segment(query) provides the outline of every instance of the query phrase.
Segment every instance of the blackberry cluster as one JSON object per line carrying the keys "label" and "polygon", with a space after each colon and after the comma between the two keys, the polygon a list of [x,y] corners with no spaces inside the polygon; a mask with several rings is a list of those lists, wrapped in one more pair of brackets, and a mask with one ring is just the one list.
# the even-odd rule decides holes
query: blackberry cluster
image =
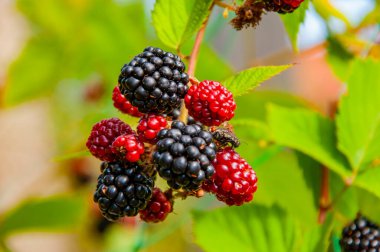
{"label": "blackberry cluster", "polygon": [[124,216],[133,216],[137,215],[139,210],[144,209],[152,195],[154,185],[154,181],[143,173],[142,169],[139,165],[130,163],[124,164],[116,162],[112,163],[102,162],[101,169],[102,172],[98,179],[97,189],[94,195],[94,200],[98,205],[104,217],[108,220],[115,221]]}
{"label": "blackberry cluster", "polygon": [[[163,221],[173,209],[174,200],[179,197],[184,199],[189,196],[201,197],[204,193],[203,188],[215,194],[217,198],[230,205],[240,205],[251,200],[256,189],[256,175],[249,165],[235,152],[226,148],[226,146],[239,147],[239,141],[232,131],[227,122],[233,118],[236,105],[231,92],[217,82],[211,81],[198,82],[195,77],[191,79],[192,88],[188,89],[189,76],[184,72],[185,66],[178,56],[158,48],[149,47],[122,68],[118,81],[118,86],[114,87],[112,99],[115,107],[122,112],[140,118],[135,133],[129,125],[116,118],[104,120],[94,125],[86,144],[92,155],[103,161],[94,198],[103,216],[110,221],[116,221],[123,217],[139,215],[142,221],[154,223]],[[153,189],[157,174],[165,180],[170,188],[164,191],[157,187]],[[185,105],[189,113],[186,124],[176,120],[180,115],[180,107]],[[216,127],[223,123],[223,127]],[[205,126],[214,126],[209,129]]]}
{"label": "blackberry cluster", "polygon": [[169,186],[174,189],[178,189],[182,188],[190,190],[195,190],[199,188],[203,182],[214,174],[215,170],[212,164],[216,154],[215,151],[216,147],[212,140],[212,134],[204,130],[197,124],[191,125],[186,125],[179,121],[174,121],[171,126],[171,129],[164,129],[160,131],[158,135],[157,150],[153,156],[154,161],[158,166],[159,175],[166,180]]}
{"label": "blackberry cluster", "polygon": [[378,226],[362,216],[358,217],[351,223],[343,229],[342,234],[342,239],[340,240],[340,244],[344,252],[376,252],[380,251],[380,230]]}
{"label": "blackberry cluster", "polygon": [[299,7],[304,0],[264,0],[265,6],[265,10],[275,12],[282,14],[291,13]]}
{"label": "blackberry cluster", "polygon": [[180,106],[181,102],[188,90],[187,84],[189,80],[188,75],[184,72],[185,68],[184,64],[178,56],[164,51],[160,48],[148,47],[142,53],[137,56],[129,63],[124,65],[119,76],[119,83],[120,91],[133,106],[137,107],[141,113],[168,114]]}

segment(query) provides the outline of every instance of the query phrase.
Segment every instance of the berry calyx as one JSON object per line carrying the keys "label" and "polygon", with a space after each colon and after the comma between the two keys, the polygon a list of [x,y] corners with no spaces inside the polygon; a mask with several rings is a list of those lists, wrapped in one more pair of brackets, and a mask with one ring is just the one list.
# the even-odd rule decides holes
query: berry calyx
{"label": "berry calyx", "polygon": [[166,128],[167,126],[167,121],[164,116],[150,114],[152,115],[145,115],[141,118],[137,127],[137,133],[139,137],[140,140],[147,143],[154,144],[157,142],[157,135],[160,130]]}
{"label": "berry calyx", "polygon": [[149,223],[156,223],[164,221],[169,213],[171,213],[173,209],[172,208],[173,203],[171,199],[164,194],[166,193],[162,192],[159,188],[154,188],[152,197],[148,203],[145,209],[140,211],[139,213],[141,220],[142,220]]}
{"label": "berry calyx", "polygon": [[137,108],[132,105],[124,96],[123,93],[122,95],[118,86],[116,86],[113,91],[112,98],[114,107],[116,108],[123,113],[136,117],[140,117],[144,115],[143,114],[139,112]]}
{"label": "berry calyx", "polygon": [[181,102],[188,90],[187,84],[189,80],[188,75],[184,72],[185,66],[179,57],[169,52],[166,52],[159,48],[147,47],[144,51],[135,57],[129,63],[124,65],[119,76],[119,87],[121,92],[130,103],[137,108],[141,113],[168,114],[180,106]]}
{"label": "berry calyx", "polygon": [[153,155],[153,159],[156,164],[160,176],[165,179],[170,187],[174,189],[178,189],[183,188],[189,190],[196,190],[199,188],[203,181],[211,177],[215,172],[212,162],[215,157],[215,150],[216,146],[213,142],[212,136],[210,132],[203,130],[198,124],[190,125],[186,125],[179,121],[174,121],[171,126],[171,129],[164,129],[160,131],[158,135],[157,150]]}
{"label": "berry calyx", "polygon": [[124,216],[136,216],[139,210],[144,209],[152,195],[154,184],[153,180],[142,172],[142,168],[135,163],[120,163],[116,162],[110,163],[104,162],[101,166],[102,174],[99,176],[96,190],[94,196],[94,201],[98,204],[102,214],[108,221],[115,221]]}
{"label": "berry calyx", "polygon": [[216,159],[212,162],[215,168],[215,173],[212,178],[206,181],[202,186],[205,191],[210,192],[216,195],[217,199],[229,205],[241,205],[244,203],[249,202],[253,199],[253,195],[257,189],[257,180],[256,173],[253,171],[251,166],[236,152],[232,148],[228,147],[216,153]]}
{"label": "berry calyx", "polygon": [[133,134],[126,134],[120,136],[116,138],[112,145],[112,150],[114,154],[119,156],[123,156],[124,159],[129,162],[137,162],[140,158],[140,157],[144,152],[144,146],[142,142]]}
{"label": "berry calyx", "polygon": [[233,118],[236,105],[231,92],[230,92],[218,82],[205,80],[201,82],[197,85],[192,85],[189,90],[185,97],[185,105],[189,112],[189,115],[193,117],[197,121],[207,126],[219,126],[220,124]]}
{"label": "berry calyx", "polygon": [[380,230],[378,226],[362,216],[358,216],[353,222],[349,224],[343,229],[342,233],[342,237],[340,241],[340,244],[342,248],[343,252],[368,251],[380,251]]}
{"label": "berry calyx", "polygon": [[118,157],[112,150],[112,144],[117,137],[124,134],[132,134],[133,132],[130,126],[126,124],[118,118],[112,118],[110,119],[106,119],[99,122],[94,125],[91,132],[90,136],[88,138],[86,145],[92,155],[103,161],[109,161],[107,162],[117,161]]}

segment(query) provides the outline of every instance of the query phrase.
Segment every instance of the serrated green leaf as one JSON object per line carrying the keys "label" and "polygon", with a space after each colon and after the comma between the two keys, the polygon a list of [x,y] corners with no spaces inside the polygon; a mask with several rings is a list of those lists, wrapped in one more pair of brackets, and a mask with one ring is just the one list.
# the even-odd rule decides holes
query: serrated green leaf
{"label": "serrated green leaf", "polygon": [[378,224],[380,225],[380,214],[379,216],[380,208],[380,197],[377,195],[372,194],[371,192],[365,189],[358,188],[354,187],[358,196],[358,204],[357,202],[358,211],[366,217]]}
{"label": "serrated green leaf", "polygon": [[303,109],[288,109],[272,105],[269,108],[269,114],[268,121],[274,138],[277,143],[293,148],[307,154],[344,178],[348,177],[350,174],[348,164],[345,158],[337,149],[335,145],[335,130],[333,122],[315,112],[310,111]]}
{"label": "serrated green leaf", "polygon": [[285,14],[280,16],[282,20],[289,37],[291,43],[295,51],[298,51],[298,34],[300,27],[303,23],[306,15],[306,12],[309,6],[309,0],[307,0],[302,3],[300,7],[292,13],[290,14]]}
{"label": "serrated green leaf", "polygon": [[166,45],[174,49],[178,49],[184,42],[193,36],[197,29],[198,31],[209,14],[210,7],[213,1],[211,0],[157,0],[152,13],[153,24],[155,28],[158,38]]}
{"label": "serrated green leaf", "polygon": [[194,221],[195,242],[208,252],[214,252],[226,251],[226,248],[232,248],[236,251],[243,251],[262,252],[271,251],[282,252],[295,251],[296,242],[300,235],[297,224],[282,210],[278,206],[268,207],[264,207],[257,205],[250,204],[238,207],[226,207],[207,212],[197,211],[193,213]]}
{"label": "serrated green leaf", "polygon": [[235,96],[239,96],[244,94],[256,87],[263,82],[278,74],[292,66],[293,65],[283,65],[279,66],[263,66],[255,67],[242,71],[235,75],[229,78],[222,82],[225,87]]}
{"label": "serrated green leaf", "polygon": [[341,100],[337,117],[338,148],[346,155],[353,169],[358,170],[363,167],[376,158],[380,156],[380,67],[380,63],[370,60],[356,60],[353,64],[350,77],[347,84],[348,92]]}
{"label": "serrated green leaf", "polygon": [[325,221],[322,225],[319,225],[311,229],[304,233],[304,237],[300,252],[327,252],[330,243],[329,240],[333,227],[333,220],[332,215],[329,215]]}
{"label": "serrated green leaf", "polygon": [[14,209],[2,216],[0,223],[0,236],[7,235],[16,232],[35,230],[42,231],[66,231],[78,227],[78,223],[83,219],[85,212],[85,206],[83,198],[79,196],[57,196],[46,198],[26,201]]}

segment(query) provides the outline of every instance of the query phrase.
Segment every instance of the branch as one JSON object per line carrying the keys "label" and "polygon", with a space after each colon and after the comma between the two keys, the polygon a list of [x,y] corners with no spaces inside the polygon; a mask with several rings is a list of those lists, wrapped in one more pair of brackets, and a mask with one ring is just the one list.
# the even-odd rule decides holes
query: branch
{"label": "branch", "polygon": [[[191,53],[189,62],[188,73],[189,77],[195,76],[194,75],[198,58],[200,46],[202,42],[205,32],[208,23],[209,17],[214,6],[214,3],[210,8],[210,12],[209,16],[208,16],[200,29],[197,34],[196,37],[193,48]],[[181,112],[179,118],[179,120],[185,123],[187,122],[188,112],[185,106],[184,102],[182,102],[181,108]]]}

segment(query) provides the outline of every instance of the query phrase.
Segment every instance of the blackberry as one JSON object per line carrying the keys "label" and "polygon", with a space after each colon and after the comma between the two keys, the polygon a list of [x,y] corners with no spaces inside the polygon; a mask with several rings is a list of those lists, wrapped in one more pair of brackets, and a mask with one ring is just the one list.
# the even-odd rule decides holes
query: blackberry
{"label": "blackberry", "polygon": [[164,114],[171,113],[174,109],[179,107],[181,102],[188,90],[187,84],[189,80],[188,75],[184,72],[185,68],[184,64],[178,56],[158,48],[148,47],[140,54],[134,57],[132,61],[124,65],[119,76],[119,83],[120,91],[133,106],[137,107],[139,111],[143,113]]}
{"label": "blackberry", "polygon": [[112,98],[114,107],[116,108],[123,113],[128,114],[135,117],[139,117],[143,116],[143,114],[139,112],[137,108],[133,106],[132,105],[120,92],[120,90],[118,86],[116,86],[113,91]]}
{"label": "blackberry", "polygon": [[156,223],[161,222],[165,220],[168,214],[172,212],[173,200],[167,195],[158,188],[154,188],[153,193],[153,195],[145,209],[140,211],[139,213],[141,220],[145,221],[146,222]]}
{"label": "blackberry", "polygon": [[[173,112],[168,115],[172,120],[172,121],[177,120],[179,119],[180,115],[180,108],[176,108],[178,109],[173,110]],[[197,124],[201,126],[202,128],[204,127],[201,123],[196,121],[192,116],[188,116],[187,119],[187,123],[188,125],[193,124]]]}
{"label": "blackberry", "polygon": [[110,119],[106,119],[99,122],[94,125],[88,138],[86,145],[92,155],[101,160],[110,162],[118,160],[118,156],[112,151],[112,145],[116,138],[121,135],[128,134],[134,134],[130,126],[117,118],[112,118]]}
{"label": "blackberry", "polygon": [[139,161],[140,157],[144,152],[144,145],[138,138],[135,134],[127,134],[119,136],[115,139],[112,145],[112,150],[117,156],[122,157],[121,160],[124,159],[129,162],[135,162]]}
{"label": "blackberry", "polygon": [[158,141],[156,137],[159,131],[162,129],[166,128],[167,124],[167,121],[165,117],[159,115],[147,114],[140,118],[137,128],[137,132],[140,140],[147,143],[154,144]]}
{"label": "blackberry", "polygon": [[216,158],[213,162],[215,169],[215,173],[212,178],[206,181],[201,187],[206,191],[215,194],[218,200],[224,202],[228,205],[236,205],[238,206],[253,200],[253,195],[257,189],[257,180],[256,173],[253,171],[251,166],[236,152],[230,147],[229,147],[217,152]]}
{"label": "blackberry", "polygon": [[102,162],[101,169],[102,173],[99,177],[96,191],[94,194],[94,201],[98,204],[103,216],[110,221],[115,221],[124,216],[136,216],[139,210],[141,210],[145,208],[152,195],[154,185],[154,181],[143,173],[141,167],[134,163],[123,163],[112,162],[114,163]]}
{"label": "blackberry", "polygon": [[211,177],[214,173],[214,167],[212,163],[216,155],[215,150],[216,146],[213,142],[212,134],[207,131],[202,130],[201,126],[196,124],[192,125],[186,125],[179,121],[173,121],[170,129],[164,129],[159,132],[158,136],[157,149],[153,156],[154,162],[157,163],[159,175],[166,180],[169,186],[174,189],[178,189],[182,188],[190,190],[195,190],[199,188],[203,181]]}
{"label": "blackberry", "polygon": [[380,230],[378,226],[362,216],[359,216],[351,223],[343,229],[342,234],[342,239],[340,240],[340,244],[343,252],[352,252],[356,251],[365,252],[376,252],[380,251]]}
{"label": "blackberry", "polygon": [[214,81],[206,81],[208,80],[200,82],[198,85],[192,85],[186,95],[185,100],[185,104],[190,116],[191,116],[196,120],[207,126],[219,126],[220,124],[233,118],[236,105],[232,93],[219,83]]}
{"label": "blackberry", "polygon": [[304,0],[264,0],[265,6],[265,10],[275,12],[282,14],[291,13],[299,7]]}

